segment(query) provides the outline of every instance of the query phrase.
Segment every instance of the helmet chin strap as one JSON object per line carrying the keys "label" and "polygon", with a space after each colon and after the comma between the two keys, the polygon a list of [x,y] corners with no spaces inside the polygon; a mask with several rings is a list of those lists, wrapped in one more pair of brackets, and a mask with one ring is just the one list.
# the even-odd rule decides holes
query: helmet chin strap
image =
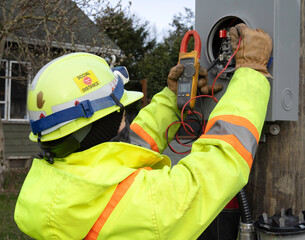
{"label": "helmet chin strap", "polygon": [[82,140],[87,136],[91,129],[91,124],[88,125],[69,135],[60,139],[52,141],[44,142],[38,141],[40,148],[43,150],[39,155],[41,158],[52,164],[54,163],[54,158],[59,158],[64,157],[72,153],[77,151],[80,148]]}
{"label": "helmet chin strap", "polygon": [[116,94],[111,93],[110,96],[116,104],[116,105],[120,107],[120,111],[124,111],[124,106],[115,95]]}
{"label": "helmet chin strap", "polygon": [[119,132],[118,133],[115,137],[110,140],[110,142],[120,142],[131,143],[130,134],[130,124],[127,118],[125,118],[125,127]]}

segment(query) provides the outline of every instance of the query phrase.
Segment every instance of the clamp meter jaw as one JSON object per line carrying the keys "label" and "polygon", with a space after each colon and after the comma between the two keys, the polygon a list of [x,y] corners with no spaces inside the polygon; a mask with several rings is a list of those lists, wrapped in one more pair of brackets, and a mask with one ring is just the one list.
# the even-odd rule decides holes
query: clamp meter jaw
{"label": "clamp meter jaw", "polygon": [[[180,49],[179,60],[178,64],[182,64],[184,66],[184,70],[181,76],[178,81],[177,98],[177,108],[182,109],[185,104],[191,99],[196,96],[197,92],[197,84],[199,76],[200,59],[201,49],[201,42],[199,34],[194,30],[187,32],[182,40]],[[186,52],[189,39],[191,38],[193,35],[195,41],[195,45],[194,50],[190,52]],[[195,99],[192,99],[188,105],[192,109],[195,105]]]}

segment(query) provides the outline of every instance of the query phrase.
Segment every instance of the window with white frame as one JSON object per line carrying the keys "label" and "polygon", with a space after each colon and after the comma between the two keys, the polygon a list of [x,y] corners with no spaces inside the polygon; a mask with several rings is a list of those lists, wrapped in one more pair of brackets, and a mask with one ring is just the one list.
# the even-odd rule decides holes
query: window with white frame
{"label": "window with white frame", "polygon": [[29,84],[28,78],[26,70],[27,64],[23,62],[12,61],[2,60],[0,67],[0,111],[2,120],[17,121],[27,121],[28,117],[27,118],[26,104],[27,92]]}

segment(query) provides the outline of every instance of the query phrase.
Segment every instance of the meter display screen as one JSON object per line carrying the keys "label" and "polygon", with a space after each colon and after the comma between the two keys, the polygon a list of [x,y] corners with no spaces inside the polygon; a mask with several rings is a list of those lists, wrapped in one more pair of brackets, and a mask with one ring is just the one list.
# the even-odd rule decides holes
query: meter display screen
{"label": "meter display screen", "polygon": [[189,65],[193,65],[195,60],[193,59],[195,58],[182,58],[184,59],[180,59],[180,64],[186,65],[184,64]]}
{"label": "meter display screen", "polygon": [[191,91],[191,83],[179,83],[178,86],[179,87],[178,90],[179,93],[190,93]]}

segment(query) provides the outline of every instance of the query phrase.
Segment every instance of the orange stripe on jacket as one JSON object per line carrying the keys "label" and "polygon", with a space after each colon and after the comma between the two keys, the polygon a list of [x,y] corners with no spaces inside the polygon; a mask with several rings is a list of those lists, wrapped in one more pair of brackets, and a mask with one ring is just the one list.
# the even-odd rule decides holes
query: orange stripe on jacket
{"label": "orange stripe on jacket", "polygon": [[139,169],[135,171],[120,183],[119,183],[112,196],[110,200],[100,216],[95,223],[85,238],[85,240],[96,240],[102,228],[114,209],[118,204],[125,194],[130,187],[138,173],[143,169],[149,170],[153,169],[149,167],[145,167]]}
{"label": "orange stripe on jacket", "polygon": [[131,129],[136,133],[145,141],[151,146],[151,149],[157,152],[160,152],[158,147],[155,141],[141,126],[136,123],[132,123],[130,126]]}
{"label": "orange stripe on jacket", "polygon": [[256,127],[247,119],[243,117],[232,115],[222,115],[214,117],[208,121],[205,131],[206,134],[212,126],[213,126],[216,121],[221,120],[231,123],[236,125],[245,127],[246,128],[253,134],[256,139],[257,143],[259,143],[259,133]]}
{"label": "orange stripe on jacket", "polygon": [[244,147],[237,138],[233,135],[203,135],[199,138],[213,139],[217,139],[222,140],[228,143],[233,146],[233,147],[244,159],[247,163],[250,169],[251,169],[253,161],[253,157],[251,153],[244,148]]}

